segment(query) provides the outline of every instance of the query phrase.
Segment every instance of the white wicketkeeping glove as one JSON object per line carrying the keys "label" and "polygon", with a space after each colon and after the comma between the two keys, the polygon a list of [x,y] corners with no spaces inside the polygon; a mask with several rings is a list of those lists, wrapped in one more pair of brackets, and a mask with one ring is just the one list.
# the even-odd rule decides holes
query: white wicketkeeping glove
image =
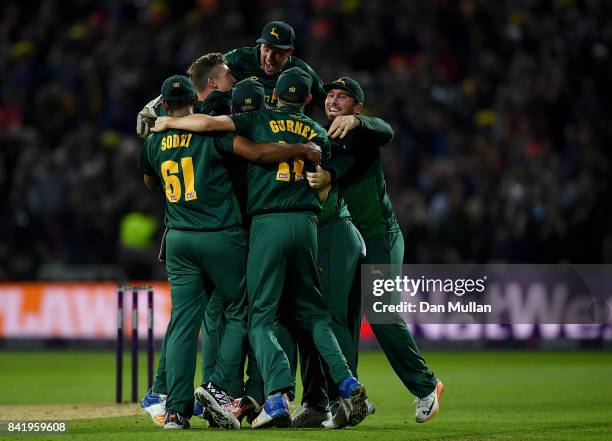
{"label": "white wicketkeeping glove", "polygon": [[137,122],[136,131],[139,137],[146,138],[150,132],[150,130],[154,125],[157,117],[156,108],[161,102],[161,94],[159,96],[147,103],[145,107],[138,113],[137,118]]}

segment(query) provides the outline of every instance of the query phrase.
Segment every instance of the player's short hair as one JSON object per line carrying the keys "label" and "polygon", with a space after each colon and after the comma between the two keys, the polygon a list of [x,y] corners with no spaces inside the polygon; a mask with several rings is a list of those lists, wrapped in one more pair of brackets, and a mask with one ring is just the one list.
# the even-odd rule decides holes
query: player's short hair
{"label": "player's short hair", "polygon": [[195,104],[195,97],[187,97],[181,98],[176,99],[166,100],[165,101],[168,106],[170,112],[182,109]]}
{"label": "player's short hair", "polygon": [[197,91],[202,91],[206,89],[208,78],[214,78],[216,71],[217,66],[228,63],[223,54],[219,53],[208,53],[195,60],[187,70],[187,74],[191,80],[194,86]]}
{"label": "player's short hair", "polygon": [[304,107],[305,103],[306,102],[298,103],[292,103],[284,101],[280,98],[278,98],[277,107],[283,106],[294,109],[300,109]]}

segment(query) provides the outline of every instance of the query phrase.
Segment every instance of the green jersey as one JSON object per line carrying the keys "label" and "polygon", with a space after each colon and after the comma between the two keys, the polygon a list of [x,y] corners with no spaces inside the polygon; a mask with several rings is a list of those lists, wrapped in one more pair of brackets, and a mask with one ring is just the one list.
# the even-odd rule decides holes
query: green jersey
{"label": "green jersey", "polygon": [[[235,197],[234,202],[239,213],[241,223],[248,221],[245,217],[246,209],[246,161],[239,157],[230,153],[221,151],[224,160],[224,164],[228,171],[232,184]],[[223,92],[216,90],[209,94],[207,98],[202,101],[198,100],[194,107],[194,113],[215,116],[229,113],[231,105],[231,92]],[[161,102],[155,108],[157,116],[168,116]],[[226,99],[227,105],[223,102]]]}
{"label": "green jersey", "polygon": [[[261,164],[249,163],[247,175],[248,184],[247,211],[249,216],[266,213],[289,211],[311,211],[318,213],[321,209],[321,203],[316,192],[310,188],[303,172],[314,170],[314,164],[291,158],[289,161],[272,164]],[[283,107],[278,109],[249,112],[231,116],[238,132],[255,142],[302,143],[312,141],[321,146],[323,159],[329,157],[330,147],[326,131],[317,123],[297,110]]]}
{"label": "green jersey", "polygon": [[229,114],[231,111],[231,92],[224,92],[216,90],[210,93],[204,101],[197,101],[195,108],[194,113],[198,113],[213,116]]}
{"label": "green jersey", "polygon": [[145,141],[141,154],[139,169],[144,175],[157,176],[162,184],[166,196],[165,215],[165,225],[171,229],[188,230],[215,231],[231,227],[239,224],[239,216],[235,209],[235,204],[232,186],[227,170],[223,165],[221,151],[231,151],[234,135],[214,136],[197,134],[181,130],[169,130],[151,134]]}
{"label": "green jersey", "polygon": [[333,181],[329,192],[322,209],[318,217],[319,224],[341,218],[346,218],[350,217],[349,211],[340,191],[339,181],[345,176],[355,162],[354,158],[342,150],[342,145],[335,140],[330,140],[331,150],[331,157],[326,166],[328,171],[333,172]]}
{"label": "green jersey", "polygon": [[339,140],[342,150],[353,157],[355,161],[346,174],[340,181],[340,192],[347,204],[353,221],[365,239],[400,230],[387,192],[382,162],[382,147],[393,139],[393,131],[390,125],[382,119],[357,115],[362,125],[348,133],[344,140]]}
{"label": "green jersey", "polygon": [[[254,79],[263,85],[265,93],[265,103],[267,108],[274,108],[277,104],[277,98],[273,94],[274,89],[278,78],[282,71],[277,74],[271,75],[265,74],[261,67],[260,56],[260,45],[253,47],[246,47],[235,49],[226,53],[225,58],[233,76],[239,81],[248,78]],[[305,114],[310,114],[312,110],[312,104],[322,105],[325,99],[326,93],[323,89],[323,84],[317,73],[307,64],[298,58],[290,55],[283,67],[283,71],[294,67],[298,67],[308,73],[312,79],[311,93],[313,98],[311,104],[305,108]]]}

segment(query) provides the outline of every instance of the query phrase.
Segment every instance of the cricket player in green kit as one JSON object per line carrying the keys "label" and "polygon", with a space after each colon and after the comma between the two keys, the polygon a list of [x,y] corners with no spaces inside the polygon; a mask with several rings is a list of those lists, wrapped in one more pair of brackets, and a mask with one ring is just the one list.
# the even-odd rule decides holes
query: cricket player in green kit
{"label": "cricket player in green kit", "polygon": [[[194,60],[186,71],[196,91],[197,99],[194,109],[195,113],[204,113],[210,115],[223,115],[231,113],[231,94],[227,91],[231,90],[236,80],[231,74],[225,59],[221,53],[208,53]],[[202,381],[204,382],[214,371],[218,353],[219,335],[217,328],[221,315],[221,300],[213,293],[204,312],[202,327]],[[146,137],[157,116],[168,114],[162,104],[162,96],[160,95],[144,107],[138,115],[137,120],[137,133],[142,139]],[[161,426],[164,422],[166,412],[163,404],[164,396],[158,397],[151,388],[141,402],[141,408],[150,414],[154,423]],[[156,376],[156,382],[165,382],[165,364],[160,362]],[[208,413],[197,403],[193,413],[198,417],[208,418]],[[160,252],[160,261],[165,260],[165,232],[162,239],[162,244]],[[164,361],[166,347],[163,343],[160,353],[160,359]],[[237,389],[238,382],[227,390],[233,394]],[[209,423],[214,424],[213,419],[209,418]]]}
{"label": "cricket player in green kit", "polygon": [[[272,166],[249,164],[248,177],[248,214],[253,217],[249,240],[249,257],[247,267],[247,289],[249,300],[249,338],[264,380],[266,398],[263,410],[253,423],[253,427],[288,426],[291,422],[287,399],[284,394],[294,387],[287,356],[277,341],[274,331],[277,311],[280,301],[293,312],[298,325],[311,333],[314,344],[329,368],[330,374],[339,389],[341,403],[350,425],[356,425],[367,416],[366,390],[352,375],[329,325],[330,317],[320,293],[316,263],[317,247],[317,214],[322,207],[317,194],[310,189],[304,178],[304,162],[295,158]],[[283,142],[313,141],[321,144],[324,154],[329,148],[325,131],[301,111],[310,98],[311,79],[307,73],[296,67],[283,72],[279,77],[276,90],[280,105],[278,109],[239,114],[231,117],[209,117],[205,115],[194,115],[184,118],[160,118],[156,122],[154,131],[176,126],[191,130],[237,131],[255,141],[265,140]]]}
{"label": "cricket player in green kit", "polygon": [[[328,131],[329,136],[342,146],[342,150],[354,157],[355,163],[339,182],[340,191],[348,206],[353,221],[365,239],[367,253],[363,264],[392,265],[402,266],[404,249],[403,238],[387,193],[382,163],[382,147],[392,140],[393,129],[382,119],[359,115],[364,99],[364,94],[360,85],[350,77],[342,77],[324,86],[327,93],[325,103],[326,116],[331,123]],[[443,386],[427,365],[405,323],[401,319],[391,324],[371,324],[372,330],[395,372],[411,393],[417,397],[415,418],[417,422],[427,422],[437,413]],[[319,184],[329,182],[331,175],[322,170]]]}
{"label": "cricket player in green kit", "polygon": [[[346,154],[336,142],[331,142],[332,157],[328,164],[334,171],[334,185],[330,183],[319,191],[324,201],[323,209],[319,215],[318,242],[319,247],[318,266],[321,282],[321,293],[327,304],[332,317],[331,326],[344,356],[352,372],[357,376],[357,354],[360,332],[361,302],[359,287],[360,265],[366,251],[364,242],[359,232],[351,220],[350,214],[339,190],[338,183],[354,163],[354,157]],[[303,389],[301,408],[294,413],[292,420],[292,427],[326,427],[332,416],[329,410],[330,398],[333,402],[331,410],[337,413],[338,391],[323,366],[311,340],[300,336],[298,345]],[[306,173],[309,183],[319,188],[317,173]],[[348,425],[348,421],[343,420],[341,427]],[[368,408],[373,406],[368,402]]]}
{"label": "cricket player in green kit", "polygon": [[[225,309],[226,322],[215,369],[209,380],[196,390],[196,397],[207,405],[220,425],[227,428],[239,428],[240,424],[232,413],[231,405],[223,389],[225,381],[234,377],[241,366],[243,340],[246,335],[245,286],[245,271],[247,255],[246,233],[242,228],[234,205],[231,183],[222,162],[220,150],[231,151],[250,160],[277,162],[295,156],[316,159],[320,157],[320,150],[310,145],[254,144],[244,138],[230,134],[222,137],[205,136],[176,130],[151,135],[145,141],[139,167],[149,188],[164,187],[166,199],[165,223],[169,230],[166,239],[166,267],[171,290],[172,310],[170,323],[166,334],[165,381],[155,381],[155,393],[167,394],[165,428],[182,429],[190,427],[188,420],[193,411],[193,382],[197,350],[197,339],[204,309],[212,289],[219,296]],[[196,95],[192,84],[187,77],[177,75],[169,78],[162,84],[162,98],[164,107],[171,115],[182,116],[192,113]]]}
{"label": "cricket player in green kit", "polygon": [[312,81],[310,92],[313,100],[306,105],[304,113],[308,115],[312,113],[313,104],[322,105],[325,96],[325,92],[322,87],[322,81],[314,70],[306,63],[293,55],[294,49],[295,32],[290,25],[282,21],[272,21],[265,25],[255,47],[245,47],[232,50],[226,53],[225,57],[233,76],[239,81],[249,78],[256,80],[264,86],[265,96],[265,103],[268,108],[275,108],[277,104],[277,98],[274,92],[279,75],[284,71],[294,67],[298,67],[307,73]]}
{"label": "cricket player in green kit", "polygon": [[[207,327],[203,319],[202,330],[202,383],[213,374],[218,354],[219,336],[217,332],[209,332],[209,328],[216,331],[216,327],[212,328],[212,323],[217,324],[221,311],[221,300],[213,293],[207,304],[204,315],[211,315],[215,318],[208,321],[211,325]],[[152,386],[141,401],[141,408],[150,415],[155,424],[163,427],[166,413],[165,404],[166,395],[156,394]],[[206,101],[207,111],[219,114],[226,114],[230,112],[231,102],[227,103],[225,99],[220,97],[215,98],[212,93]],[[164,338],[159,356],[159,361],[154,382],[160,385],[166,384],[166,373],[165,368],[166,346],[167,339]],[[165,262],[165,244],[168,230],[166,226],[162,239],[162,243],[159,257],[160,261]],[[197,401],[193,415],[204,418],[209,415]],[[228,386],[228,392],[231,396],[237,388],[234,386]],[[214,424],[213,418],[208,418],[210,424]],[[168,114],[162,107],[161,112]],[[162,106],[161,97],[158,105]],[[242,384],[242,378],[239,383]]]}
{"label": "cricket player in green kit", "polygon": [[[196,91],[197,101],[194,109],[195,113],[203,113],[211,115],[220,115],[229,114],[231,110],[231,90],[236,81],[228,67],[224,56],[220,53],[208,53],[194,60],[186,71]],[[221,303],[219,297],[213,295],[208,303],[202,326],[202,345],[203,349],[202,362],[202,376],[204,380],[212,373],[216,361],[219,336],[216,330],[221,312]],[[137,119],[137,133],[142,139],[146,137],[157,116],[164,116],[168,114],[162,105],[162,99],[161,95],[147,104],[139,113]],[[146,406],[147,395],[143,400],[143,409],[150,413],[154,421],[158,424],[162,416],[159,411],[155,414],[156,409]],[[165,346],[162,346],[160,357],[164,356]],[[164,372],[158,372],[158,376],[163,378]],[[162,242],[162,251],[165,240],[165,233]],[[163,260],[163,250],[160,254],[160,259]]]}
{"label": "cricket player in green kit", "polygon": [[[257,410],[264,401],[262,379],[251,351],[246,371],[248,379],[245,381],[242,368],[237,374],[233,381],[229,377],[230,373],[227,373],[225,387],[229,396],[237,398],[232,401],[235,415],[240,421],[245,415],[250,422],[255,418]],[[205,100],[196,103],[196,110],[201,110],[204,103],[208,115],[220,115],[229,114],[232,107],[240,111],[264,110],[264,93],[262,85],[249,78],[236,84],[232,90],[230,102],[226,104],[223,100],[215,98],[215,91],[209,94]],[[218,354],[219,338],[224,329],[225,319],[221,312],[222,306],[218,295],[213,292],[205,309],[205,319],[202,326],[202,380],[203,384],[214,372]],[[246,160],[230,153],[223,158],[241,209],[243,219],[246,212]],[[216,59],[222,58],[221,54],[209,54],[196,60],[188,71],[197,93],[199,85],[211,83],[210,77],[206,82],[205,77]],[[150,414],[155,423],[163,426],[165,416],[164,397],[154,393],[152,387],[141,402],[142,409]],[[194,407],[194,416],[207,420],[209,427],[218,427],[212,414],[197,400]],[[160,352],[160,362],[157,370],[156,383],[165,384],[165,339]],[[242,357],[246,357],[246,346]],[[244,192],[244,205],[241,197]]]}

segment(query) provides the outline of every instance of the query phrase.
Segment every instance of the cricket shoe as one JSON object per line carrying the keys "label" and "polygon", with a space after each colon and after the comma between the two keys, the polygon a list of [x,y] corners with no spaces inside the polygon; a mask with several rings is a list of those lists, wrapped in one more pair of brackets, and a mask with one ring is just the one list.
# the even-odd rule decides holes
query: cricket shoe
{"label": "cricket shoe", "polygon": [[415,418],[417,423],[423,423],[428,421],[434,417],[438,413],[440,400],[444,387],[442,382],[438,381],[435,390],[425,397],[415,399],[416,409],[416,413]]}
{"label": "cricket shoe", "polygon": [[196,399],[210,412],[214,421],[220,426],[226,429],[240,429],[240,423],[233,413],[232,405],[230,400],[226,393],[209,381],[204,383],[196,389],[195,394]]}
{"label": "cricket shoe", "polygon": [[263,405],[256,404],[258,405],[253,409],[246,413],[246,418],[248,423],[252,426],[252,425],[254,421],[259,415],[262,411],[264,407]]}
{"label": "cricket shoe", "polygon": [[339,390],[341,396],[339,400],[342,407],[344,408],[349,426],[355,426],[365,419],[368,414],[367,396],[365,387],[353,376],[349,376],[340,382],[338,386]]}
{"label": "cricket shoe", "polygon": [[334,402],[330,403],[331,413],[333,416],[326,421],[322,422],[321,427],[328,429],[341,429],[347,427],[349,424],[347,415],[345,409],[338,400]]}
{"label": "cricket shoe", "polygon": [[170,411],[166,413],[165,420],[164,429],[189,429],[190,427],[189,419],[177,412]]}
{"label": "cricket shoe", "polygon": [[150,415],[153,421],[156,425],[163,428],[165,424],[166,412],[165,406],[167,395],[155,393],[152,387],[150,387],[145,396],[141,401],[140,405],[142,410]]}
{"label": "cricket shoe", "polygon": [[318,411],[311,407],[304,405],[300,409],[296,410],[292,416],[291,427],[298,428],[320,428],[323,423],[332,418],[331,412],[324,412]]}
{"label": "cricket shoe", "polygon": [[276,427],[289,427],[291,424],[291,417],[288,400],[285,394],[276,393],[278,394],[269,395],[266,399],[262,410],[258,416],[253,421],[252,426],[253,428]]}
{"label": "cricket shoe", "polygon": [[208,410],[208,408],[204,406],[197,400],[195,400],[194,407],[194,417],[200,418],[208,422],[208,428],[218,428],[220,427],[215,421],[212,415]]}
{"label": "cricket shoe", "polygon": [[257,414],[261,411],[261,408],[253,397],[246,395],[245,396],[231,400],[232,411],[233,415],[241,422],[246,416],[248,421],[252,422],[256,418]]}

